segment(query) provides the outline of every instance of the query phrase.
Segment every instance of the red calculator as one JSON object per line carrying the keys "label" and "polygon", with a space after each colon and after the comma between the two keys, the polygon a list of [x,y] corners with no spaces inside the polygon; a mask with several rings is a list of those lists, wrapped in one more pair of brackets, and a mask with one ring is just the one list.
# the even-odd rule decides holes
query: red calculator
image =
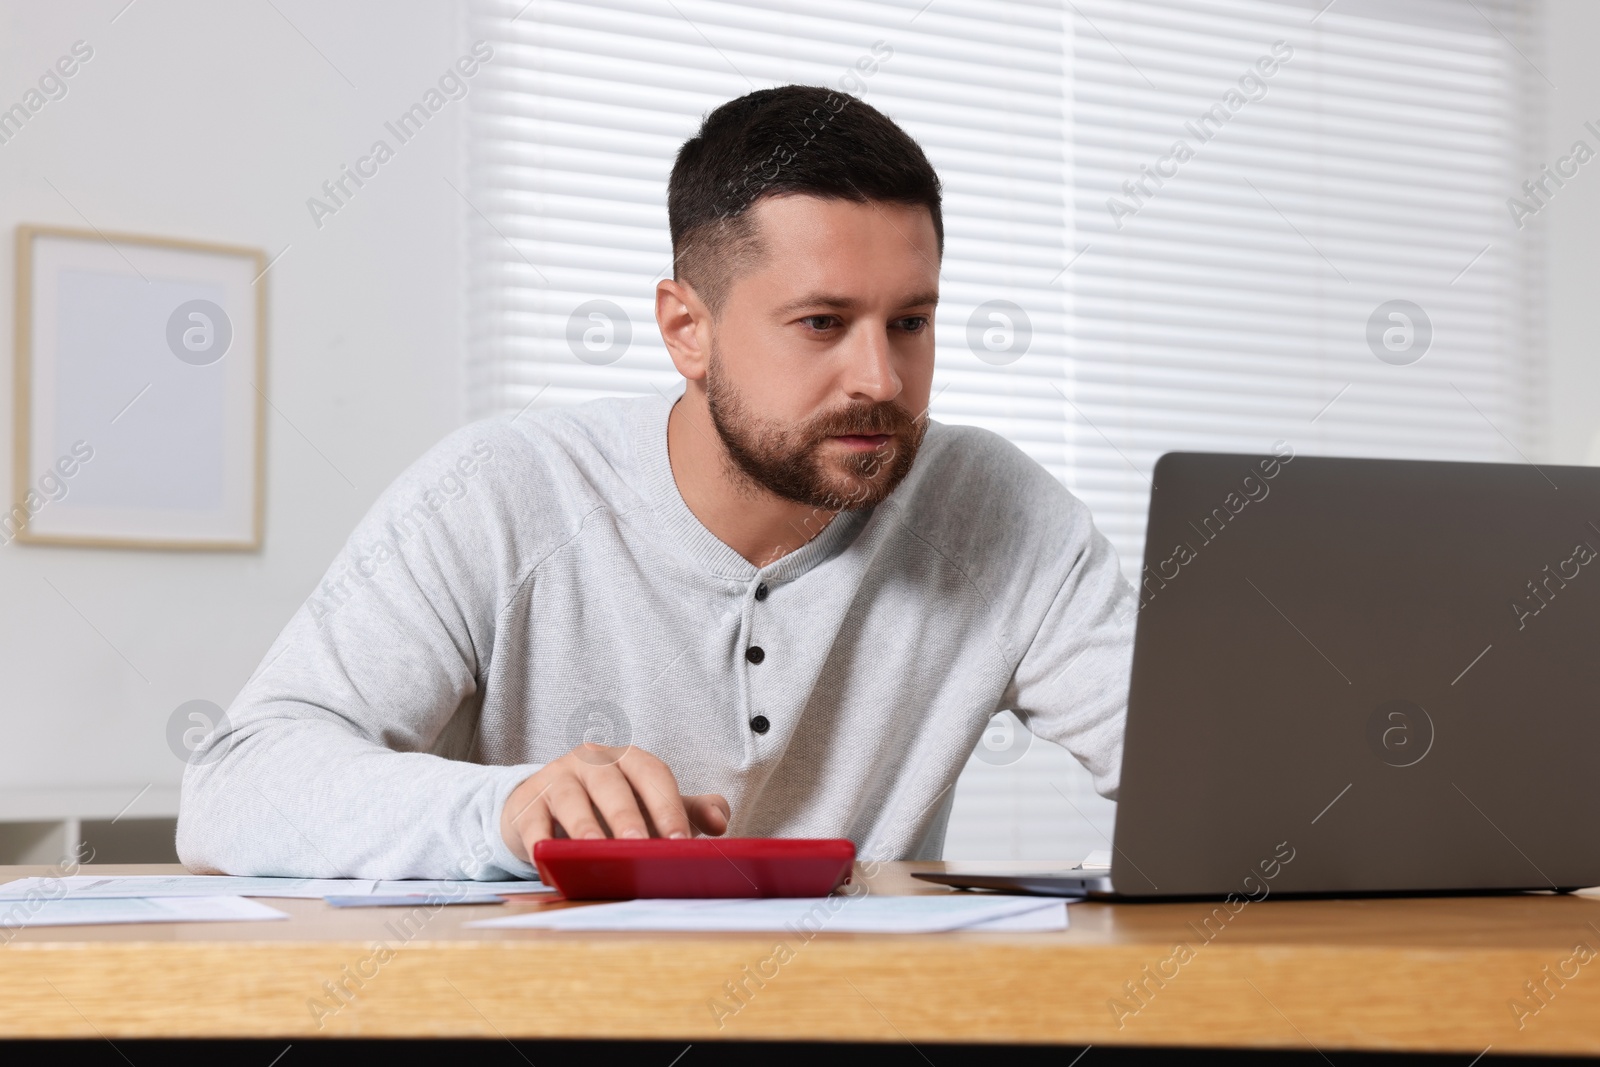
{"label": "red calculator", "polygon": [[643,898],[825,897],[849,881],[856,848],[848,839],[700,838],[684,839],[547,839],[535,843],[533,857],[541,879],[569,900],[621,900]]}

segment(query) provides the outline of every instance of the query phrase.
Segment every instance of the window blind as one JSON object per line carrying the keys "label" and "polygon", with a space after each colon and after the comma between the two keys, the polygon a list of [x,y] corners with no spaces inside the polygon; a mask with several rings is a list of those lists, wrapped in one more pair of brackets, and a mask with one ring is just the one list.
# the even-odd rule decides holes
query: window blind
{"label": "window blind", "polygon": [[[474,414],[595,397],[673,389],[677,379],[653,325],[653,283],[671,267],[664,189],[675,151],[714,106],[756,88],[796,82],[844,87],[893,116],[924,146],[946,185],[946,250],[939,317],[935,418],[986,424],[1012,438],[1060,474],[1066,471],[1059,382],[1066,351],[1060,275],[1067,238],[1062,14],[1052,5],[1014,2],[902,4],[801,0],[750,5],[683,0],[605,0],[596,4],[536,0],[517,17],[517,2],[475,4],[472,33],[493,42],[497,54],[477,89],[468,148],[474,206],[470,300],[469,407]],[[1018,307],[986,311],[978,317],[978,357],[967,343],[968,323],[979,306],[999,299]],[[598,299],[621,309],[629,343],[615,345],[618,334]]]}
{"label": "window blind", "polygon": [[1068,480],[1116,543],[1131,575],[1141,552],[1150,468],[1164,450],[1265,451],[1277,440],[1310,454],[1522,461],[1538,455],[1540,371],[1536,229],[1514,225],[1506,201],[1539,167],[1532,157],[1540,132],[1537,5],[1489,2],[1321,0],[1305,4],[1187,0],[1074,0],[1070,50],[1073,267],[1070,279]]}
{"label": "window blind", "polygon": [[[1539,450],[1538,227],[1516,224],[1506,200],[1540,172],[1532,153],[1541,135],[1537,5],[1500,0],[1323,0],[767,1],[657,0],[470,0],[468,34],[495,47],[472,92],[467,141],[467,408],[473,416],[681,387],[653,324],[653,283],[671,268],[664,192],[674,153],[712,107],[752,89],[800,81],[848,90],[890,115],[923,145],[946,186],[946,231],[932,416],[982,426],[1008,437],[1087,501],[1133,578],[1139,567],[1152,464],[1173,449],[1265,451],[1281,439],[1301,453],[1524,460]],[[1072,761],[1044,744],[1006,752],[1018,731],[991,730],[998,742],[963,775],[947,855],[1039,854],[1026,840],[992,829],[1056,810],[1069,832],[1033,835],[1046,852],[1105,847],[1111,816]]]}

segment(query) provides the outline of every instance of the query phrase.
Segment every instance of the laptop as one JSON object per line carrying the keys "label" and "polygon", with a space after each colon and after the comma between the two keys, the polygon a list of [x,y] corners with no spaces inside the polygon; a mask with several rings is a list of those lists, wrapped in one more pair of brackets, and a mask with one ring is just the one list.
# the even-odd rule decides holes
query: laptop
{"label": "laptop", "polygon": [[1307,457],[1285,452],[1274,456],[1170,453],[1154,470],[1111,869],[978,871],[951,870],[917,877],[967,888],[1147,899],[1561,891],[1600,884],[1600,518],[1600,468]]}

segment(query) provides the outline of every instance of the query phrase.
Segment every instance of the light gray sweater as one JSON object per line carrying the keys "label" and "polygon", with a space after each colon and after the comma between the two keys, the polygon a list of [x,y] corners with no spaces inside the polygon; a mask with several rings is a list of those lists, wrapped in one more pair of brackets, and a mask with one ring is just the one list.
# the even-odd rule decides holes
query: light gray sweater
{"label": "light gray sweater", "polygon": [[1101,794],[1116,796],[1134,621],[1134,596],[1085,506],[1019,449],[985,430],[932,423],[910,475],[876,508],[841,514],[805,546],[759,570],[704,528],[680,497],[667,457],[667,398],[600,401],[480,422],[449,435],[397,479],[363,519],[316,592],[293,617],[227,712],[227,725],[193,756],[183,782],[177,851],[191,868],[239,874],[380,878],[533,876],[500,840],[500,811],[516,784],[585,740],[633,744],[665,760],[686,794],[721,792],[732,805],[731,835],[850,837],[866,859],[938,858],[957,776],[995,712],[1014,708],[1037,735],[1065,746],[1091,771]]}

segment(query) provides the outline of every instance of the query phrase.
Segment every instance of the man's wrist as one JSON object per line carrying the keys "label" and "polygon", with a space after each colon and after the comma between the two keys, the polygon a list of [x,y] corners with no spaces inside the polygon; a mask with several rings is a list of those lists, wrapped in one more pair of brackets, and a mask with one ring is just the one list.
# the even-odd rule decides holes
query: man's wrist
{"label": "man's wrist", "polygon": [[521,784],[544,768],[545,764],[524,764],[503,768],[505,774],[501,777],[493,794],[492,816],[486,828],[492,863],[507,873],[520,878],[531,879],[537,878],[537,872],[530,861],[519,857],[506,842],[504,832],[506,810],[512,795]]}

